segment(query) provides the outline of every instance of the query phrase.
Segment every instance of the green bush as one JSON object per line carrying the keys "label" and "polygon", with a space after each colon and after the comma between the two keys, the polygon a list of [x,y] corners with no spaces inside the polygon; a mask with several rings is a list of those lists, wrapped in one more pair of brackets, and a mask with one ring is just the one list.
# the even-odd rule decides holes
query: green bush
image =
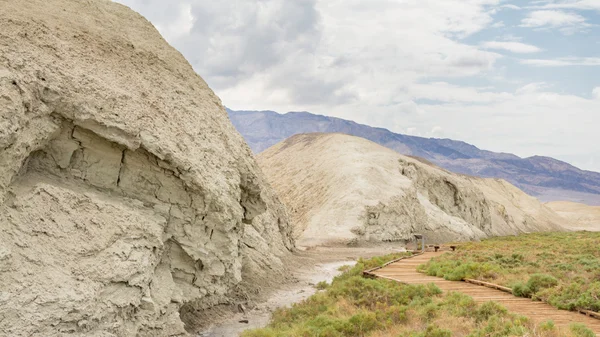
{"label": "green bush", "polygon": [[596,334],[591,330],[584,325],[580,323],[574,323],[570,325],[570,329],[574,337],[596,337]]}
{"label": "green bush", "polygon": [[502,254],[496,253],[489,259],[490,261],[500,265],[505,268],[511,268],[523,265],[525,259],[523,255],[521,254],[514,253],[509,256],[506,256]]}
{"label": "green bush", "polygon": [[553,331],[556,327],[555,328],[555,323],[551,320],[547,320],[549,321],[541,322],[539,326],[540,330],[545,331]]}
{"label": "green bush", "polygon": [[432,325],[428,325],[425,331],[421,332],[416,332],[409,335],[411,337],[450,337],[452,336],[452,332],[448,330],[437,327]]}
{"label": "green bush", "polygon": [[425,273],[430,276],[442,277],[451,281],[460,281],[466,279],[475,279],[481,276],[485,277],[499,272],[500,268],[491,263],[486,262],[468,261],[463,262],[461,261],[448,260],[440,261],[433,260],[428,263],[419,267],[418,270]]}
{"label": "green bush", "polygon": [[577,305],[580,297],[584,290],[583,291],[584,286],[579,283],[571,283],[567,285],[559,287],[553,292],[548,295],[548,302],[552,305],[560,309],[565,310],[573,310],[577,309]]}
{"label": "green bush", "polygon": [[527,323],[527,319],[521,317],[514,319],[499,315],[494,315],[489,318],[485,327],[477,330],[468,335],[470,337],[495,337],[518,336],[523,336],[528,335],[526,325]]}
{"label": "green bush", "polygon": [[327,289],[328,285],[329,286],[327,282],[326,281],[322,281],[318,283],[315,286],[315,288],[319,290],[323,290]]}
{"label": "green bush", "polygon": [[469,296],[456,292],[450,292],[444,299],[441,304],[448,312],[455,316],[460,317],[472,317],[474,312],[477,310],[477,305],[475,301]]}
{"label": "green bush", "polygon": [[[436,317],[437,317],[439,312],[439,308],[437,304],[430,301],[428,302],[430,303],[412,303],[419,308],[418,312],[420,317],[425,321],[431,321]],[[422,301],[420,302],[424,302],[426,301]]]}
{"label": "green bush", "polygon": [[488,321],[491,317],[500,315],[501,316],[507,314],[507,309],[495,302],[490,301],[483,304],[476,310],[474,316],[477,322]]}
{"label": "green bush", "polygon": [[512,287],[512,291],[513,295],[520,297],[530,297],[532,294],[532,292],[528,285],[522,282],[516,282]]}
{"label": "green bush", "polygon": [[594,256],[590,254],[585,254],[587,255],[581,255],[577,261],[579,265],[583,266],[584,269],[589,272],[589,271],[598,270],[600,267],[600,260],[599,260]]}
{"label": "green bush", "polygon": [[353,316],[349,320],[350,326],[349,330],[343,331],[349,336],[361,336],[379,327],[380,327],[380,323],[377,319],[376,313],[372,312],[361,312]]}
{"label": "green bush", "polygon": [[328,290],[328,294],[333,297],[343,297],[352,304],[362,308],[372,309],[378,305],[394,306],[395,305],[406,305],[416,299],[425,298],[441,294],[442,292],[438,287],[432,284],[428,285],[419,285],[407,287],[399,287],[396,282],[376,279],[369,279],[358,276],[347,279],[343,279],[339,280],[335,287],[331,286]]}
{"label": "green bush", "polygon": [[377,319],[385,321],[386,325],[389,326],[395,325],[403,323],[407,321],[407,312],[408,306],[391,306],[385,309],[380,315],[382,316]]}
{"label": "green bush", "polygon": [[597,281],[590,284],[587,290],[580,295],[575,304],[576,307],[580,309],[593,310],[591,311],[600,312],[600,282]]}
{"label": "green bush", "polygon": [[534,294],[544,289],[554,287],[558,285],[558,280],[554,277],[550,275],[542,274],[535,274],[530,277],[527,283],[527,287],[530,289],[532,294]]}

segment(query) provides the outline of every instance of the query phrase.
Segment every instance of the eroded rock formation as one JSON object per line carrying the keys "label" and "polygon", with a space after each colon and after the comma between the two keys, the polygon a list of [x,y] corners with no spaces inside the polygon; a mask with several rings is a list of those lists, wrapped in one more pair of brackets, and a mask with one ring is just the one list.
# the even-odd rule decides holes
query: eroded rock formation
{"label": "eroded rock formation", "polygon": [[322,244],[353,243],[357,240],[376,241],[403,241],[411,239],[416,233],[425,234],[429,241],[442,242],[479,239],[491,236],[516,234],[526,232],[554,230],[563,230],[564,220],[537,200],[503,180],[475,178],[451,173],[419,159],[407,157],[362,138],[340,134],[304,134],[293,136],[258,155],[259,164],[290,211],[299,244],[308,246]]}
{"label": "eroded rock formation", "polygon": [[181,312],[191,313],[228,301],[231,292],[244,284],[284,272],[280,258],[294,246],[285,210],[264,181],[247,145],[233,128],[220,101],[179,53],[169,46],[150,23],[127,7],[105,0],[82,1],[74,0],[1,0],[0,9],[0,336],[51,336],[67,334],[98,336],[168,336],[186,334]]}

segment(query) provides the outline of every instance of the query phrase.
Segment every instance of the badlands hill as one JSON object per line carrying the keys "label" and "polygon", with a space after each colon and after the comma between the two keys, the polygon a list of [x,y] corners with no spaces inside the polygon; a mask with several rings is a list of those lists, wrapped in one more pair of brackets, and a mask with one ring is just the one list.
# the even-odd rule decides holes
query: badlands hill
{"label": "badlands hill", "polygon": [[240,283],[264,282],[267,270],[272,278],[284,272],[280,258],[293,248],[286,212],[268,188],[247,145],[231,124],[220,100],[178,52],[170,47],[147,20],[124,6],[105,0],[0,0],[0,228],[0,336],[174,336],[186,334],[184,322],[192,321],[196,312],[217,304],[230,302],[232,291],[240,291]]}
{"label": "badlands hill", "polygon": [[234,125],[244,137],[255,153],[260,153],[275,144],[296,134],[317,132],[334,133],[343,133],[365,138],[403,154],[422,157],[445,169],[458,173],[484,177],[505,179],[521,189],[543,201],[568,200],[594,205],[600,205],[600,173],[582,170],[564,162],[552,158],[536,156],[528,158],[521,158],[513,154],[485,151],[465,142],[446,139],[426,138],[394,133],[384,128],[376,128],[337,118],[317,115],[306,112],[293,112],[282,114],[271,111],[237,111],[227,110]]}
{"label": "badlands hill", "polygon": [[547,207],[551,209],[564,218],[568,220],[569,228],[575,230],[600,231],[600,206],[588,206],[588,205],[570,202],[551,202],[546,204]]}
{"label": "badlands hill", "polygon": [[480,239],[491,236],[516,234],[524,232],[562,230],[563,219],[538,201],[504,180],[477,178],[450,173],[424,161],[401,155],[394,151],[364,139],[342,134],[300,134],[292,137],[268,149],[258,156],[259,163],[274,188],[288,207],[300,244],[307,246],[332,243],[348,243],[356,240],[379,241],[399,241],[409,239],[415,233],[424,233],[430,241],[443,242],[458,240]]}

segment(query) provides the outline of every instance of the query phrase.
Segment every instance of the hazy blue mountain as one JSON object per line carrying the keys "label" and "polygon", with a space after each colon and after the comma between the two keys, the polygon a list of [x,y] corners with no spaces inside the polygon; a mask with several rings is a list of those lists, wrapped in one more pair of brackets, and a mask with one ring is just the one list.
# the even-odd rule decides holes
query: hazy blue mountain
{"label": "hazy blue mountain", "polygon": [[599,205],[600,201],[600,173],[581,170],[569,164],[552,158],[536,156],[527,158],[521,158],[513,154],[499,153],[483,150],[465,142],[447,139],[425,138],[394,133],[386,129],[367,126],[343,119],[312,114],[307,112],[290,112],[283,115],[273,111],[228,111],[231,121],[246,140],[255,153],[259,153],[273,145],[296,134],[302,133],[321,132],[329,133],[333,132],[344,133],[365,138],[403,154],[421,157],[441,167],[454,172],[476,176],[506,179],[527,192],[545,201],[554,200],[567,200]]}

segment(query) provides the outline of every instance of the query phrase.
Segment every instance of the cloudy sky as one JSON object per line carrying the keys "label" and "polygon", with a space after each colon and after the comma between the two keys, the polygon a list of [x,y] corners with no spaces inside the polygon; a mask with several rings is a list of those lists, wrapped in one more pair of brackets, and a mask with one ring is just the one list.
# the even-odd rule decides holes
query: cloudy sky
{"label": "cloudy sky", "polygon": [[305,111],[344,118],[406,134],[463,140],[485,149],[514,153],[521,156],[542,155],[557,157],[585,169],[600,171],[600,0],[278,0],[117,0],[147,17],[173,46],[180,50],[229,108],[241,110]]}

